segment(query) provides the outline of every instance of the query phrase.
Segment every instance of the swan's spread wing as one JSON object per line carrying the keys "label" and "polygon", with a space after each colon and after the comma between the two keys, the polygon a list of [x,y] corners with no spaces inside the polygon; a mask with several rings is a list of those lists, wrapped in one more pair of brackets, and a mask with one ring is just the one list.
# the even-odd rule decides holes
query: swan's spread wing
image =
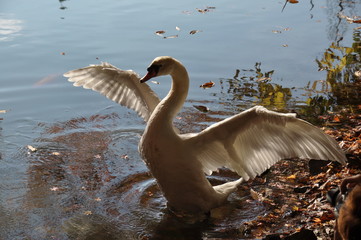
{"label": "swan's spread wing", "polygon": [[200,133],[189,138],[189,143],[196,149],[195,153],[203,165],[203,169],[208,175],[220,167],[226,167],[235,171],[246,180],[260,174],[281,159],[296,157],[338,161],[345,164],[345,155],[339,147],[335,140],[324,133],[318,128],[302,120],[296,118],[294,114],[283,114],[270,111],[262,107],[258,106],[222,121],[211,126]]}
{"label": "swan's spread wing", "polygon": [[69,78],[68,80],[74,83],[73,86],[82,86],[86,89],[91,89],[100,93],[115,102],[134,110],[147,121],[153,111],[160,101],[156,94],[152,91],[146,83],[139,83],[139,76],[134,72],[130,70],[121,70],[108,63],[103,62],[99,65],[93,65],[83,68],[70,71],[64,74],[64,76]]}

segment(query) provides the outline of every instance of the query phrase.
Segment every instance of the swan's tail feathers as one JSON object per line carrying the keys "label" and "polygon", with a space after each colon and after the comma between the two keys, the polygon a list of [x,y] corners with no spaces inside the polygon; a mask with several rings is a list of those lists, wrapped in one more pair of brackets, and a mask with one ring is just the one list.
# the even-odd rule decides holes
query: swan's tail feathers
{"label": "swan's tail feathers", "polygon": [[213,187],[216,192],[226,197],[228,197],[229,194],[236,190],[239,185],[244,182],[243,178],[240,178],[240,179],[233,181],[229,182],[219,185]]}

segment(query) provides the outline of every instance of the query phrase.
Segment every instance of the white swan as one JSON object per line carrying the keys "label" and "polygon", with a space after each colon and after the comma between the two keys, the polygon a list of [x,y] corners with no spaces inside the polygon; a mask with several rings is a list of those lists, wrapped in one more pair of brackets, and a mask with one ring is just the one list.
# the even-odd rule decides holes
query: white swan
{"label": "white swan", "polygon": [[[114,101],[134,110],[145,119],[147,125],[139,145],[139,150],[145,162],[156,179],[168,202],[169,206],[176,210],[188,212],[206,212],[224,203],[230,193],[235,190],[240,183],[254,177],[263,172],[280,159],[298,157],[302,158],[327,159],[345,163],[345,155],[334,140],[319,129],[307,122],[296,118],[294,114],[283,114],[270,111],[261,106],[257,106],[212,125],[199,133],[179,134],[173,125],[173,119],[182,107],[188,93],[189,79],[185,67],[176,59],[169,57],[158,57],[149,65],[147,75],[140,79],[136,73],[130,70],[121,70],[107,63],[87,67],[71,71],[65,74],[74,85],[92,89],[99,92]],[[241,176],[239,180],[212,187],[204,174],[209,174],[221,167],[226,167],[236,172]],[[161,101],[145,82],[151,78],[164,75],[172,75],[172,87],[167,96]]]}

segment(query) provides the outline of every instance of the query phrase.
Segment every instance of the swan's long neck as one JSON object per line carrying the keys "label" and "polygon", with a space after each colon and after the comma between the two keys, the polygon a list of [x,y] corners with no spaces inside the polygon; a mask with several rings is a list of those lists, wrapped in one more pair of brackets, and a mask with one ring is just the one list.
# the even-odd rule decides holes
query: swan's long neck
{"label": "swan's long neck", "polygon": [[[152,116],[150,122],[160,124],[164,127],[169,127],[173,128],[173,120],[176,115],[182,107],[187,97],[188,93],[189,83],[189,79],[188,74],[185,68],[180,62],[176,61],[174,64],[172,73],[171,74],[172,80],[172,84],[171,89],[168,94],[158,105],[154,111]],[[157,121],[151,121],[155,119]]]}

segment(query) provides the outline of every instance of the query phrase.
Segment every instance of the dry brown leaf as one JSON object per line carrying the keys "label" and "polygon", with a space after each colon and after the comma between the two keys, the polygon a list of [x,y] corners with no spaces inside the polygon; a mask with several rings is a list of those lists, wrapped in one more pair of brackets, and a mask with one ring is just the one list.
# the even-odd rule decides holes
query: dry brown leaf
{"label": "dry brown leaf", "polygon": [[261,193],[256,192],[256,191],[251,188],[250,191],[250,195],[254,200],[262,202],[264,198]]}
{"label": "dry brown leaf", "polygon": [[92,211],[86,211],[85,210],[84,215],[92,215]]}
{"label": "dry brown leaf", "polygon": [[192,30],[192,32],[191,30],[189,34],[193,35],[199,32],[201,32],[201,30]]}
{"label": "dry brown leaf", "polygon": [[155,34],[159,36],[162,36],[163,38],[163,34],[166,32],[162,30],[158,30],[160,31],[156,31]]}
{"label": "dry brown leaf", "polygon": [[201,85],[200,86],[200,87],[205,88],[210,88],[216,85],[215,84],[213,81],[211,81],[206,83],[205,83]]}
{"label": "dry brown leaf", "polygon": [[297,0],[288,0],[289,3],[294,4],[299,3],[299,1]]}
{"label": "dry brown leaf", "polygon": [[295,180],[296,179],[296,175],[294,174],[289,176],[286,178],[290,180]]}
{"label": "dry brown leaf", "polygon": [[209,112],[210,109],[208,107],[201,105],[193,105],[195,108],[202,112],[206,112],[204,113]]}
{"label": "dry brown leaf", "polygon": [[162,37],[165,39],[176,38],[179,36],[177,35],[172,35],[170,36],[166,36]]}

